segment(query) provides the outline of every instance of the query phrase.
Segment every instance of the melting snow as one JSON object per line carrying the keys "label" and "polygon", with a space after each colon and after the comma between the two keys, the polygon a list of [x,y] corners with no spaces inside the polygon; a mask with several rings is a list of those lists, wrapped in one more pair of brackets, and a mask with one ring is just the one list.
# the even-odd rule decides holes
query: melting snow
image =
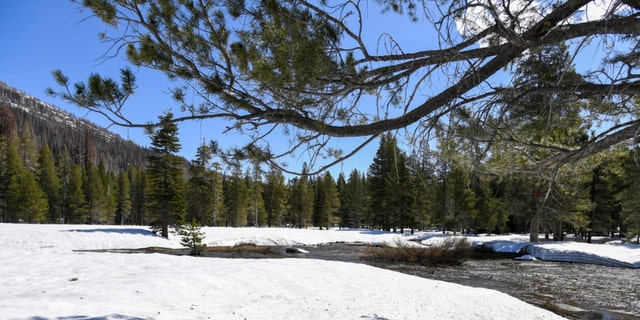
{"label": "melting snow", "polygon": [[[362,264],[306,259],[228,259],[165,255],[79,252],[74,250],[133,248],[156,246],[180,247],[178,236],[168,240],[156,236],[143,227],[122,226],[32,225],[0,224],[1,293],[0,298],[0,319],[295,319],[560,319],[557,315],[494,290],[473,288],[411,276]],[[204,228],[208,245],[229,245],[245,242],[274,245],[310,245],[333,242],[354,242],[399,244],[415,240],[424,235],[406,236],[383,232],[352,230],[330,230],[270,228]],[[576,246],[539,245],[547,256],[552,252],[564,253],[580,248]],[[637,265],[640,254],[638,247],[625,247],[628,262]],[[609,259],[618,254],[611,250],[593,252],[593,257]],[[496,246],[503,247],[512,239],[496,239]]]}

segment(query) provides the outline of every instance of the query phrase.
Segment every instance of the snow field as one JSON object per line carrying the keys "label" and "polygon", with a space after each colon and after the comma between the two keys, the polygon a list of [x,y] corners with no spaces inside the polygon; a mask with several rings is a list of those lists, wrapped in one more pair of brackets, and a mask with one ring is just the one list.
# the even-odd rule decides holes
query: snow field
{"label": "snow field", "polygon": [[[2,262],[0,269],[0,319],[297,319],[560,319],[557,315],[496,291],[463,286],[406,275],[361,264],[307,259],[225,259],[167,255],[78,252],[72,250],[130,248],[154,246],[179,247],[179,236],[168,240],[151,235],[142,227],[0,224],[0,258]],[[397,235],[364,231],[333,231],[278,229],[238,229],[206,228],[209,245],[233,242],[262,241],[280,244],[314,244],[334,241],[369,242],[398,241]]]}

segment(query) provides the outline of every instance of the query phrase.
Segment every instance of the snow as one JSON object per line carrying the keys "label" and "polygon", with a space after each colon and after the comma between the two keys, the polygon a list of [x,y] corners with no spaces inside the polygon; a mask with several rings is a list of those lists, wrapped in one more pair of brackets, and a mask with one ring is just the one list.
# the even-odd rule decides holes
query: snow
{"label": "snow", "polygon": [[[467,236],[474,246],[502,253],[523,253],[523,257],[530,260],[532,258],[549,261],[596,264],[614,267],[640,268],[640,245],[624,244],[620,240],[610,241],[603,244],[590,244],[576,241],[544,242],[533,244],[529,242],[529,235],[501,235],[499,236]],[[423,245],[432,245],[441,242],[447,235],[431,233],[427,233],[417,237]]]}
{"label": "snow", "polygon": [[640,245],[624,244],[620,241],[612,241],[602,244],[590,244],[582,242],[573,241],[551,242],[532,244],[528,242],[529,235],[506,235],[508,236],[476,237],[468,237],[477,246],[482,246],[493,250],[497,252],[505,252],[518,253],[524,251],[529,255],[537,259],[551,261],[581,263],[595,264],[616,267],[640,268]]}
{"label": "snow", "polygon": [[[77,250],[138,248],[151,246],[180,247],[178,236],[168,240],[152,235],[145,227],[114,226],[42,225],[0,224],[1,259],[0,274],[0,319],[306,319],[561,319],[557,315],[494,290],[469,287],[407,275],[362,264],[308,259],[227,259],[151,254],[100,253]],[[351,230],[318,230],[231,228],[204,228],[209,246],[244,242],[286,245],[318,244],[337,241],[373,243],[401,243],[412,238],[389,233]]]}
{"label": "snow", "polygon": [[529,248],[530,254],[541,260],[583,263],[596,264],[618,267],[640,268],[640,246],[634,245],[612,244],[592,244],[572,242],[564,242],[560,243],[537,244]]}

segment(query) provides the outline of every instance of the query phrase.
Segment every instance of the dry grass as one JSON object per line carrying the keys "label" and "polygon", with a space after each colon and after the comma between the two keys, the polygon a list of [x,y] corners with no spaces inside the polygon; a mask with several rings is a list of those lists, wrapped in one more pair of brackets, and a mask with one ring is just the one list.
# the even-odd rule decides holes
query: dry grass
{"label": "dry grass", "polygon": [[239,243],[233,246],[218,246],[206,247],[205,250],[207,252],[235,253],[236,254],[252,254],[275,255],[281,255],[278,249],[272,246],[260,246],[253,243]]}
{"label": "dry grass", "polygon": [[361,255],[362,259],[373,261],[398,263],[419,264],[424,266],[447,265],[458,265],[470,257],[472,250],[471,243],[465,238],[453,237],[445,239],[440,245],[425,247],[418,247],[408,246],[404,244],[398,244],[394,247],[390,246],[374,247],[367,248]]}

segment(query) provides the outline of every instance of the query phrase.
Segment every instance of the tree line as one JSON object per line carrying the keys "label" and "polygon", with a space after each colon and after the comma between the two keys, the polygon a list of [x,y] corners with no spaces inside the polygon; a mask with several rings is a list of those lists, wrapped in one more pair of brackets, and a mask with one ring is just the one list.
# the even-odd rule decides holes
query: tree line
{"label": "tree line", "polygon": [[[450,140],[442,139],[438,151],[412,151],[411,156],[399,148],[396,138],[390,133],[383,135],[375,156],[367,170],[354,170],[347,175],[340,173],[335,179],[329,171],[319,175],[300,175],[289,179],[277,168],[263,169],[258,161],[251,166],[230,165],[226,168],[214,160],[216,143],[204,144],[199,147],[193,160],[188,162],[176,154],[181,150],[176,127],[169,112],[161,117],[160,126],[149,130],[153,154],[147,157],[146,165],[110,171],[100,162],[75,162],[68,152],[53,153],[46,144],[38,149],[28,124],[19,132],[5,132],[0,137],[0,217],[3,222],[155,225],[163,235],[169,236],[165,228],[195,220],[201,225],[236,227],[244,226],[267,227],[284,226],[301,228],[320,227],[366,228],[396,231],[437,228],[444,231],[486,233],[526,232],[534,219],[539,219],[541,231],[560,241],[567,231],[587,237],[597,234],[637,236],[640,231],[640,170],[637,165],[637,149],[621,149],[610,153],[595,165],[579,164],[560,173],[548,190],[537,174],[516,171],[498,175],[490,171],[502,161],[498,156],[485,170],[469,163],[470,158]],[[550,192],[549,201],[544,201],[544,192]]]}

